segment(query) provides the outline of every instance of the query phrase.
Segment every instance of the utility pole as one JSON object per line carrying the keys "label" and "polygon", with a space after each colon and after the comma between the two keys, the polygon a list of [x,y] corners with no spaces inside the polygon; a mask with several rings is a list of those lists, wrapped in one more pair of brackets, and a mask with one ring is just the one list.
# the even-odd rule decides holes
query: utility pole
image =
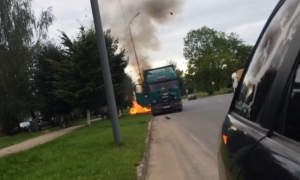
{"label": "utility pole", "polygon": [[141,13],[138,12],[129,22],[128,27],[129,25],[129,30],[131,38],[131,39],[133,46],[134,51],[136,60],[137,62],[138,69],[139,71],[140,79],[142,79],[142,76],[139,63],[137,55],[135,46],[132,34],[130,24],[131,26],[132,21]]}
{"label": "utility pole", "polygon": [[110,69],[109,65],[108,58],[105,41],[103,31],[101,19],[100,10],[98,2],[98,0],[90,0],[92,9],[93,16],[95,27],[97,38],[98,51],[99,51],[102,69],[107,97],[108,104],[111,117],[112,129],[113,127],[114,140],[116,144],[122,144],[122,138],[120,130],[119,121],[115,98],[113,86],[112,82]]}

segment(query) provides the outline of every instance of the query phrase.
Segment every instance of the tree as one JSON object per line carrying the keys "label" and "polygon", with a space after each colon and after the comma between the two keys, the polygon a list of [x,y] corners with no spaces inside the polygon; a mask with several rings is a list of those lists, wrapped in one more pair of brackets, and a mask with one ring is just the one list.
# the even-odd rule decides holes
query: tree
{"label": "tree", "polygon": [[[106,95],[102,73],[100,59],[97,47],[96,34],[94,28],[87,28],[80,26],[80,32],[75,40],[71,40],[63,31],[61,38],[62,40],[64,59],[60,61],[56,60],[48,60],[55,70],[53,85],[54,89],[53,94],[58,98],[60,98],[77,108],[86,110],[88,123],[90,124],[89,118],[90,114],[90,110],[100,107],[107,104]],[[104,31],[104,33],[110,65],[113,83],[118,107],[125,100],[122,84],[125,77],[125,69],[128,63],[128,59],[125,55],[125,50],[121,48],[120,52],[117,52],[118,48],[118,40],[112,36],[110,30]]]}
{"label": "tree", "polygon": [[2,133],[6,134],[12,132],[13,128],[17,127],[19,119],[24,118],[25,115],[29,113],[35,120],[34,107],[36,107],[33,83],[33,71],[35,67],[34,62],[36,52],[40,44],[47,36],[48,27],[52,24],[54,17],[51,12],[51,7],[41,13],[39,19],[36,18],[31,8],[31,0],[7,0],[5,1],[0,1],[0,60],[1,58],[0,67],[0,86],[2,94],[0,120],[2,129]]}
{"label": "tree", "polygon": [[54,59],[60,63],[64,58],[61,47],[53,42],[49,41],[41,45],[35,64],[35,68],[34,77],[36,93],[37,98],[39,101],[39,109],[42,115],[47,119],[51,119],[52,117],[56,117],[64,114],[68,114],[73,108],[71,105],[62,99],[55,96],[53,92],[54,87],[52,83],[50,83],[54,81],[55,70],[49,62],[49,60]]}
{"label": "tree", "polygon": [[[188,63],[188,68],[186,76],[187,80],[189,84],[194,84],[198,90],[213,93],[215,87],[216,91],[217,90],[223,87],[227,87],[231,82],[231,74],[238,69],[243,68],[250,52],[252,48],[252,46],[247,45],[240,39],[238,35],[234,33],[226,34],[225,32],[217,31],[213,29],[207,27],[203,27],[199,29],[189,31],[184,39],[184,56]],[[212,82],[214,82],[216,86],[212,86]]]}

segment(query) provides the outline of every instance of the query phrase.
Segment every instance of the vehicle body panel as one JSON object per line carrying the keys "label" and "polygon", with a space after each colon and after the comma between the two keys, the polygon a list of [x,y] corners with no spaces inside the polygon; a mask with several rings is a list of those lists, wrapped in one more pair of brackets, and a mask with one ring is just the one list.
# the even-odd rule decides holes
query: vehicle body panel
{"label": "vehicle body panel", "polygon": [[[249,180],[257,180],[261,179],[266,180],[299,180],[300,178],[300,159],[299,152],[294,151],[286,146],[288,143],[292,146],[297,146],[298,150],[300,146],[278,137],[270,138],[267,137],[260,141],[250,154],[248,158],[247,163],[244,164],[243,171],[241,172],[240,179]],[[281,139],[281,144],[273,140],[273,139]]]}
{"label": "vehicle body panel", "polygon": [[285,137],[281,134],[276,132],[278,125],[284,126],[281,121],[285,121],[285,117],[281,117],[284,95],[287,91],[295,64],[299,64],[300,60],[299,56],[300,46],[300,2],[296,0],[281,0],[275,8],[262,31],[255,46],[250,56],[235,93],[228,113],[222,126],[220,135],[219,136],[220,144],[218,152],[218,158],[219,180],[270,180],[277,179],[292,180],[300,179],[300,143]]}
{"label": "vehicle body panel", "polygon": [[254,125],[249,126],[249,123],[246,123],[246,120],[239,120],[233,115],[229,115],[225,118],[225,122],[223,124],[221,132],[221,139],[220,148],[218,152],[219,180],[237,180],[239,176],[240,170],[243,166],[243,165],[247,160],[248,153],[256,146],[256,143],[265,137],[264,131],[262,128],[261,132],[255,130]]}

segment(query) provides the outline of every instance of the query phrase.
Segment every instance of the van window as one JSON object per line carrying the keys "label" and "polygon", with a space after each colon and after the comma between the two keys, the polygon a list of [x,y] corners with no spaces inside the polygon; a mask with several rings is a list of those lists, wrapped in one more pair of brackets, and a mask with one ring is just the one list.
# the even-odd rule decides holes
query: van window
{"label": "van window", "polygon": [[300,66],[298,66],[298,69],[296,74],[291,88],[290,93],[288,96],[288,100],[285,118],[283,119],[285,120],[283,129],[283,135],[286,137],[294,140],[300,142]]}
{"label": "van window", "polygon": [[299,30],[299,25],[300,1],[296,0],[290,0],[285,2],[273,18],[267,28],[255,51],[250,64],[243,80],[241,88],[237,95],[234,110],[236,113],[251,121],[256,122],[258,116],[262,109],[269,92],[272,86],[278,70],[280,67],[283,61],[289,60],[286,53],[291,44],[295,32]]}

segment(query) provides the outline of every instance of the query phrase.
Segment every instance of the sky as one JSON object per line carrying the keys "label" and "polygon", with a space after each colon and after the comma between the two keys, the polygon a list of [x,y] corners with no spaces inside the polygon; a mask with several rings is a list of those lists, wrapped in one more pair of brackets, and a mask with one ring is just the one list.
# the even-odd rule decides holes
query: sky
{"label": "sky", "polygon": [[[145,56],[143,60],[148,62],[153,67],[158,67],[166,64],[167,59],[176,61],[178,67],[183,70],[186,70],[185,60],[183,56],[183,39],[190,30],[197,29],[206,26],[213,28],[219,31],[229,32],[235,32],[248,44],[254,45],[267,19],[279,0],[118,0],[99,0],[99,2],[104,29],[111,28],[113,35],[119,38],[124,47],[130,49],[132,44],[129,45],[126,38],[129,34],[128,28],[118,26],[118,24],[126,25],[129,18],[134,16],[139,11],[141,16],[136,17],[131,27],[134,39],[137,43],[138,57]],[[44,10],[46,10],[50,5],[53,9],[53,14],[57,18],[49,30],[49,37],[58,41],[59,30],[66,32],[69,36],[74,38],[79,31],[78,28],[80,24],[87,26],[91,26],[93,22],[90,0],[34,0],[32,6],[37,16]],[[146,7],[150,4],[144,4],[148,1],[155,2],[156,8],[163,12],[166,19],[162,20],[154,16],[162,14],[152,12]],[[133,54],[129,53],[131,65],[125,71],[134,76],[135,76],[137,71]],[[171,6],[167,6],[159,3],[164,2],[174,2],[178,4]],[[151,29],[151,33],[142,34],[145,29]],[[125,19],[122,13],[121,6],[125,12]],[[153,26],[148,25],[153,23]],[[168,14],[172,12],[173,15]]]}

